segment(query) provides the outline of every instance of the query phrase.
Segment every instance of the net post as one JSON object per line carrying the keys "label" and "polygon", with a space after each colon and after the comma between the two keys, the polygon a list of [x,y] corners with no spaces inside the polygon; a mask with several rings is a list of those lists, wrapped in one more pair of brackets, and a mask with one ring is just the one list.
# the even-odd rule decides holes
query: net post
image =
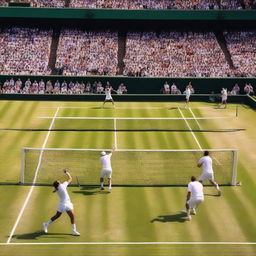
{"label": "net post", "polygon": [[238,117],[238,105],[236,105],[236,117]]}
{"label": "net post", "polygon": [[21,164],[20,179],[20,183],[23,184],[24,184],[24,179],[25,163],[25,148],[21,148]]}
{"label": "net post", "polygon": [[236,185],[237,171],[237,151],[235,150],[232,151],[233,157],[233,161],[232,176],[232,180],[231,185],[235,186]]}

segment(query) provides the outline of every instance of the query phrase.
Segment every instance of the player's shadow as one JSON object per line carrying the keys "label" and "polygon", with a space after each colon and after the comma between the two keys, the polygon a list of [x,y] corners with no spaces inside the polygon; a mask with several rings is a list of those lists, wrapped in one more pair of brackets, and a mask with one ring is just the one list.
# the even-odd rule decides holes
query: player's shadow
{"label": "player's shadow", "polygon": [[180,223],[186,222],[186,214],[184,213],[178,213],[180,214],[166,215],[161,215],[156,218],[155,218],[150,221],[151,223],[156,222],[164,222],[162,223],[171,222],[182,222]]}
{"label": "player's shadow", "polygon": [[109,191],[107,190],[101,190],[98,188],[94,186],[82,186],[79,191],[73,191],[73,193],[82,194],[86,196],[88,196],[100,194],[109,194]]}
{"label": "player's shadow", "polygon": [[44,231],[40,230],[42,231],[38,231],[31,233],[19,234],[13,235],[13,239],[14,238],[21,240],[36,240],[43,235],[51,236],[52,235],[56,236],[57,235],[70,235],[68,236],[72,235],[68,233],[47,233],[47,235]]}
{"label": "player's shadow", "polygon": [[37,240],[37,238],[38,238],[45,234],[42,230],[41,231],[37,231],[32,233],[18,234],[13,235],[13,238],[24,240]]}

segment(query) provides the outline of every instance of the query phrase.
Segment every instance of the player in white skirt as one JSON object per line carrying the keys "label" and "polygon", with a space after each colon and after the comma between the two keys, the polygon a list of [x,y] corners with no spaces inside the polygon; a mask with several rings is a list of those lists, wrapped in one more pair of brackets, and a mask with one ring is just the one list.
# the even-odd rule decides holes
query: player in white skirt
{"label": "player in white skirt", "polygon": [[188,191],[186,199],[186,209],[187,219],[189,220],[193,219],[191,218],[191,214],[195,215],[196,214],[196,210],[195,210],[204,200],[203,187],[202,183],[201,183],[197,181],[195,176],[193,176],[191,177],[191,181],[188,185]]}
{"label": "player in white skirt", "polygon": [[59,204],[57,208],[57,213],[47,222],[43,223],[43,228],[45,233],[49,232],[48,231],[48,226],[54,221],[60,217],[62,213],[67,212],[70,218],[72,226],[72,232],[71,234],[75,236],[79,236],[80,234],[76,229],[75,218],[74,216],[73,205],[70,200],[70,198],[67,191],[67,186],[71,183],[72,179],[72,178],[69,172],[65,169],[64,168],[64,173],[68,176],[68,180],[62,183],[60,181],[56,181],[52,184],[55,188],[56,189],[52,192],[57,192],[60,198]]}
{"label": "player in white skirt", "polygon": [[222,88],[221,93],[221,99],[222,101],[220,105],[218,106],[221,107],[221,105],[224,105],[224,108],[227,108],[227,88]]}
{"label": "player in white skirt", "polygon": [[112,89],[113,91],[112,87],[111,87],[107,85],[105,89],[105,94],[106,96],[104,101],[102,105],[102,109],[103,108],[106,102],[111,101],[114,108],[115,108],[115,104],[111,94]]}
{"label": "player in white skirt", "polygon": [[103,190],[104,190],[104,178],[106,177],[108,180],[109,192],[111,192],[112,186],[112,171],[111,160],[112,154],[115,150],[114,148],[111,153],[107,154],[105,153],[107,152],[103,151],[101,153],[100,161],[102,165],[102,169],[100,177],[100,189]]}
{"label": "player in white skirt", "polygon": [[198,167],[202,167],[202,173],[199,179],[199,180],[202,184],[203,181],[209,180],[210,183],[215,186],[215,187],[217,191],[219,196],[221,195],[221,191],[217,182],[215,182],[214,178],[214,174],[212,166],[212,159],[209,155],[209,151],[205,151],[204,154],[204,156],[200,158],[198,163]]}

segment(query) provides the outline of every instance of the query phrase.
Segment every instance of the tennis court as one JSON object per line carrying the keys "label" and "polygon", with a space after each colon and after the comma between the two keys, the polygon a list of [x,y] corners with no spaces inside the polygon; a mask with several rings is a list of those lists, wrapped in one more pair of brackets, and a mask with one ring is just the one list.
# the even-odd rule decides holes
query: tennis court
{"label": "tennis court", "polygon": [[[0,135],[2,140],[1,155],[1,189],[0,236],[1,250],[0,255],[10,255],[18,250],[20,255],[52,253],[57,250],[58,254],[71,255],[199,255],[205,253],[209,255],[255,255],[256,251],[255,188],[255,174],[254,170],[256,162],[255,151],[255,111],[240,105],[237,117],[237,106],[230,104],[227,109],[218,109],[211,103],[194,102],[186,110],[181,103],[124,102],[118,103],[116,109],[109,108],[99,109],[99,103],[2,101],[0,116]],[[205,201],[198,210],[198,214],[189,222],[180,211],[184,208],[187,184],[191,175],[198,175],[201,171],[193,165],[203,149],[232,149],[238,152],[237,174],[236,182],[241,181],[243,186],[227,186],[232,182],[231,171],[226,171],[228,157],[222,152],[223,157],[216,155],[216,168],[222,170],[215,175],[222,185],[223,196],[216,197],[214,187],[205,186]],[[68,189],[70,196],[75,208],[77,228],[81,234],[80,238],[71,236],[68,216],[63,216],[50,226],[48,235],[42,232],[42,223],[50,218],[55,212],[58,200],[49,184],[55,179],[65,179],[62,170],[67,164],[74,179],[73,186]],[[101,150],[111,150],[113,146],[117,148],[112,160],[114,185],[112,193],[100,192],[98,185],[100,166],[98,157]],[[30,157],[24,177],[26,185],[14,185],[21,180],[22,152],[23,147],[27,147]],[[70,158],[70,151],[61,152],[47,149],[88,149],[84,151],[75,151],[74,158]],[[172,150],[190,150],[188,154],[181,151],[174,156]],[[86,177],[82,167],[90,169],[90,175]],[[32,186],[33,182],[40,185]]]}

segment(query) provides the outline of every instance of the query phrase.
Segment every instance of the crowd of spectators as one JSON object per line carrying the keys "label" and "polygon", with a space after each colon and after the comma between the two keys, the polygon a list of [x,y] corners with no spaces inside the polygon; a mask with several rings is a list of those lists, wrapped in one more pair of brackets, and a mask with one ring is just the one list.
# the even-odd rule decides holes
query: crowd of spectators
{"label": "crowd of spectators", "polygon": [[243,91],[240,90],[240,86],[236,83],[230,92],[229,90],[228,93],[229,94],[234,95],[245,94],[250,95],[254,95],[254,89],[252,85],[250,84],[252,83],[246,83],[244,86],[244,87]]}
{"label": "crowd of spectators", "polygon": [[227,43],[228,49],[230,53],[235,67],[234,76],[245,77],[256,76],[256,33],[255,31],[253,32],[227,32],[226,31],[225,36]]}
{"label": "crowd of spectators", "polygon": [[66,1],[64,0],[30,0],[31,6],[36,7],[47,7],[60,8],[64,8],[65,6]]}
{"label": "crowd of spectators", "polygon": [[[177,86],[174,82],[173,82],[171,86],[170,85],[166,80],[163,86],[160,90],[160,93],[163,94],[169,94],[176,95],[185,94],[185,90],[182,92]],[[188,85],[189,86],[191,94],[194,94],[195,92],[195,91],[190,81]]]}
{"label": "crowd of spectators", "polygon": [[[201,9],[205,10],[214,9],[235,10],[246,9],[256,9],[256,0],[121,0],[123,1],[115,0],[56,0],[15,0],[15,2],[30,2],[31,6],[36,7],[43,7],[66,8],[64,7],[73,8],[89,8],[94,9],[98,8],[100,9],[104,8],[111,9],[193,9]],[[6,6],[8,1],[4,0],[0,0],[0,6]]]}
{"label": "crowd of spectators", "polygon": [[155,32],[133,32],[127,34],[126,53],[124,60],[125,66],[124,75],[131,76],[164,77],[223,77],[228,76],[231,71],[223,53],[213,33],[174,32],[163,32],[159,34]]}
{"label": "crowd of spectators", "polygon": [[115,0],[97,0],[93,1],[89,0],[71,0],[70,3],[70,7],[73,8],[96,8],[127,9],[167,9],[169,8],[172,1],[168,0],[121,0],[123,1]]}
{"label": "crowd of spectators", "polygon": [[74,81],[76,82],[70,81],[69,82],[65,81],[60,82],[58,79],[54,82],[50,80],[46,81],[46,82],[42,79],[39,81],[36,80],[32,81],[29,78],[23,83],[19,77],[16,81],[12,77],[10,80],[6,80],[2,85],[0,83],[0,92],[4,94],[69,94],[73,95],[80,94],[101,94],[105,93],[105,87],[108,86],[114,90],[113,91],[117,94],[127,94],[127,89],[123,82],[117,88],[115,91],[108,80],[105,85],[100,81],[95,81],[91,83],[90,81],[85,82],[81,81],[82,82]]}
{"label": "crowd of spectators", "polygon": [[12,28],[0,29],[0,73],[3,74],[44,74],[50,74],[50,69],[49,71],[48,64],[50,52],[50,47],[52,39],[52,29],[44,30],[37,28],[28,28],[10,27]]}
{"label": "crowd of spectators", "polygon": [[87,31],[75,29],[65,29],[61,31],[57,53],[56,68],[63,68],[63,75],[116,75],[117,71],[118,55],[118,33],[109,31]]}

